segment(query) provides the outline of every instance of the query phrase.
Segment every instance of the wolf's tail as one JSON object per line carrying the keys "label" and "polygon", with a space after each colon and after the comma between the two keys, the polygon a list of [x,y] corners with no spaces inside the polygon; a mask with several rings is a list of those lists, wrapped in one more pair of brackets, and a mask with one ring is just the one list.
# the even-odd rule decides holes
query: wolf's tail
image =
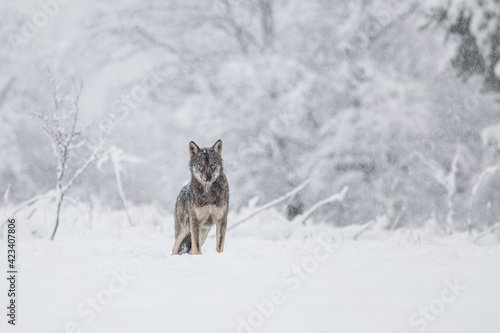
{"label": "wolf's tail", "polygon": [[187,253],[189,253],[191,249],[192,244],[191,243],[191,235],[189,234],[184,237],[179,246],[179,249],[178,253],[179,255]]}

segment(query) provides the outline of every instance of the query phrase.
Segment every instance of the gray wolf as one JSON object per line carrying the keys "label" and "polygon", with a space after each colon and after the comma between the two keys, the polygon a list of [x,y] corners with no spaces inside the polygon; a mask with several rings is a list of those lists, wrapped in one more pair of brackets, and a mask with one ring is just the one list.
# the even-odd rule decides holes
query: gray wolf
{"label": "gray wolf", "polygon": [[211,228],[215,223],[216,229],[216,252],[223,252],[227,222],[229,191],[227,180],[223,170],[222,151],[222,141],[218,140],[211,148],[200,148],[191,140],[189,147],[191,179],[190,183],[183,187],[177,198],[175,206],[175,240],[172,255],[185,253],[194,254],[201,254],[201,248],[204,243]]}

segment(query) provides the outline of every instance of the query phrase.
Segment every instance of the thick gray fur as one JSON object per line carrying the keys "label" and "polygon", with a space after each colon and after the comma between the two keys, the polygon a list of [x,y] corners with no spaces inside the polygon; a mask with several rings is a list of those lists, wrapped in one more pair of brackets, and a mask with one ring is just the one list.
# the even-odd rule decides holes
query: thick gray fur
{"label": "thick gray fur", "polygon": [[211,228],[215,223],[216,229],[216,248],[217,252],[223,252],[227,221],[229,194],[228,184],[223,169],[222,154],[222,141],[218,140],[211,148],[199,148],[193,141],[189,144],[191,180],[189,184],[183,187],[177,198],[175,208],[175,241],[172,254],[201,254],[201,249]]}

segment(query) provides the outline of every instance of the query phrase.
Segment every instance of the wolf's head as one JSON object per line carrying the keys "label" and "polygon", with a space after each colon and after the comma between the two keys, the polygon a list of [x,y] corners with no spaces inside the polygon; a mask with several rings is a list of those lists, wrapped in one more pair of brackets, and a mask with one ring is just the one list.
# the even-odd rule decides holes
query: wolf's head
{"label": "wolf's head", "polygon": [[222,152],[222,141],[218,140],[211,148],[199,148],[192,140],[189,144],[190,164],[190,169],[193,176],[202,184],[211,184],[219,177],[222,172],[223,165],[221,156]]}

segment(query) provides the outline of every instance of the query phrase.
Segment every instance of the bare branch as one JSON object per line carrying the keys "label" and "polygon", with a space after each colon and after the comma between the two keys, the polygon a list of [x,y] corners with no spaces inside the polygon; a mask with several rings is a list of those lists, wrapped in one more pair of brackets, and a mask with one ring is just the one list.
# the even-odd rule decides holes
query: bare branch
{"label": "bare branch", "polygon": [[310,180],[306,180],[301,184],[293,190],[289,192],[283,196],[272,201],[260,207],[259,207],[248,215],[235,223],[229,227],[228,226],[228,231],[233,229],[238,226],[250,219],[254,216],[282,202],[287,200],[289,198],[294,196],[306,186],[309,184]]}
{"label": "bare branch", "polygon": [[47,117],[41,113],[35,114],[35,116],[38,120],[39,120],[42,131],[47,137],[48,138],[51,145],[54,156],[59,168],[59,162],[58,145],[62,145],[62,142],[60,142],[58,137],[55,133],[53,129],[49,126]]}
{"label": "bare branch", "polygon": [[[117,120],[113,118],[110,121],[109,127],[99,132],[99,138],[93,142],[89,140],[82,139],[76,142],[76,138],[80,136],[82,131],[77,128],[78,119],[80,112],[80,100],[83,88],[83,82],[74,82],[74,97],[61,99],[59,95],[58,88],[52,75],[48,69],[48,73],[51,78],[51,83],[54,103],[54,107],[51,120],[41,112],[34,115],[39,119],[42,130],[48,138],[53,150],[57,165],[55,190],[50,191],[56,200],[57,208],[55,225],[51,239],[53,240],[56,234],[59,224],[61,211],[67,192],[78,178],[83,174],[85,170],[103,156],[110,152],[105,149],[106,139],[110,134]],[[88,147],[90,151],[87,158],[82,158],[83,162],[79,168],[71,175],[66,175],[69,171],[70,155],[80,157],[78,151]],[[18,210],[39,200],[35,198],[19,207]],[[74,166],[77,167],[78,163]]]}
{"label": "bare branch", "polygon": [[372,220],[372,221],[367,222],[364,228],[359,231],[359,232],[354,235],[353,239],[356,240],[362,235],[365,231],[370,230],[372,229],[375,223],[376,222]]}
{"label": "bare branch", "polygon": [[13,216],[17,214],[18,212],[27,207],[31,206],[37,202],[43,199],[47,199],[48,198],[53,199],[55,198],[55,194],[54,190],[51,190],[46,193],[41,195],[36,196],[28,200],[21,203],[12,211],[10,215]]}
{"label": "bare branch", "polygon": [[316,203],[301,216],[298,218],[298,222],[296,223],[305,223],[305,221],[309,218],[312,213],[322,206],[331,203],[338,201],[343,201],[345,196],[349,189],[349,188],[350,187],[346,186],[342,189],[342,191],[331,196]]}
{"label": "bare branch", "polygon": [[486,179],[497,172],[500,171],[500,164],[496,164],[498,165],[494,165],[487,168],[480,174],[479,178],[473,186],[471,196],[472,196],[468,213],[468,221],[467,221],[469,232],[473,231],[472,230],[472,215],[475,208],[476,202],[476,198],[479,191],[479,190]]}
{"label": "bare branch", "polygon": [[103,149],[105,142],[103,141],[99,144],[100,145],[96,147],[91,155],[86,161],[74,174],[71,178],[62,189],[62,193],[65,193],[73,184],[76,179],[90,166],[99,159],[103,157],[105,155],[109,153],[109,151]]}
{"label": "bare branch", "polygon": [[473,239],[473,242],[476,243],[482,238],[498,229],[499,231],[500,229],[500,222],[498,222],[492,226],[484,232],[480,234]]}
{"label": "bare branch", "polygon": [[[128,202],[126,199],[125,194],[122,183],[121,176],[121,168],[120,163],[127,160],[126,156],[124,156],[120,150],[115,149],[110,155],[110,160],[114,170],[119,195],[123,205],[128,220],[131,227],[135,227],[131,216],[129,212]],[[133,159],[129,159],[129,161],[134,161]]]}

